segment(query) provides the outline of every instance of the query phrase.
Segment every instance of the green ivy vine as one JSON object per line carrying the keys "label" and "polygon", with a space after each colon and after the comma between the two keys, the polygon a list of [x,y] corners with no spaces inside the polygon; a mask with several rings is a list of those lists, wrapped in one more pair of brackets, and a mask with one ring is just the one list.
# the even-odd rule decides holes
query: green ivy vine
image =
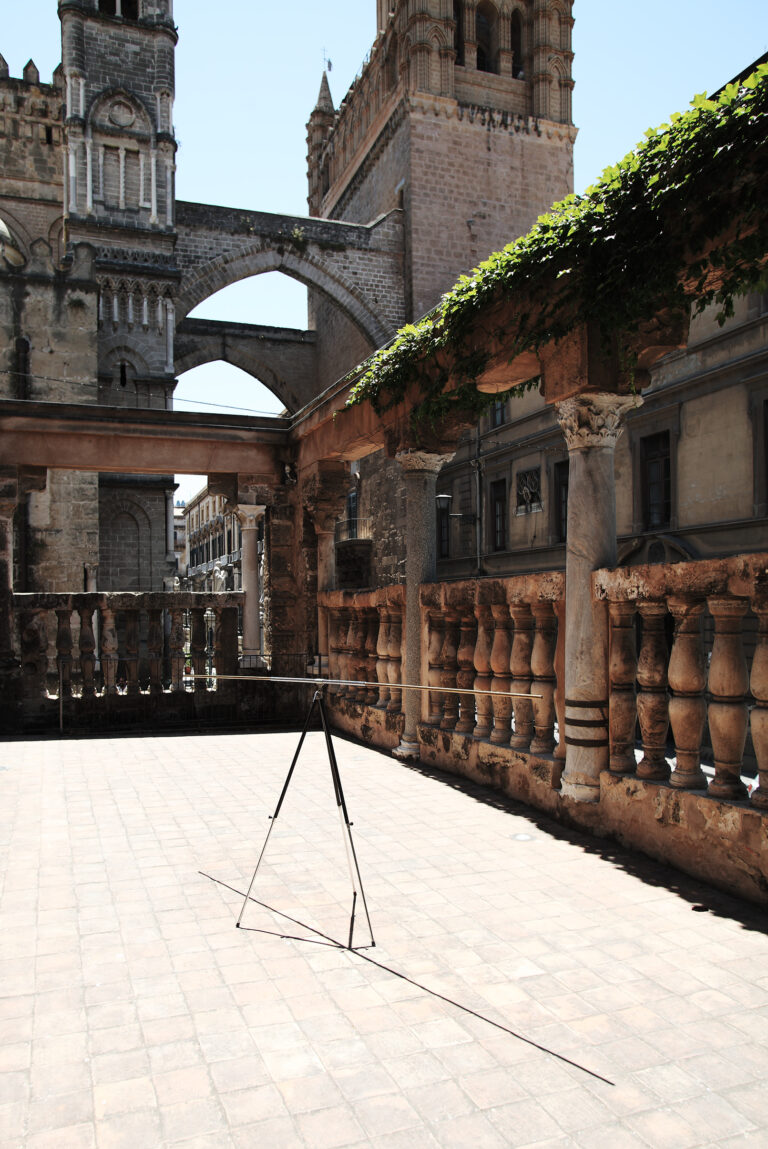
{"label": "green ivy vine", "polygon": [[[719,302],[721,322],[733,312],[733,298],[761,281],[768,244],[768,64],[763,64],[745,80],[727,86],[716,100],[697,95],[686,112],[673,115],[670,123],[647,131],[643,142],[581,195],[570,195],[539,218],[531,231],[484,261],[443,296],[436,308],[417,323],[404,326],[391,343],[365,362],[347,403],[370,401],[377,413],[393,407],[415,389],[420,398],[412,417],[435,422],[449,415],[475,416],[500,396],[480,393],[474,385],[490,359],[482,344],[503,339],[511,360],[523,351],[534,351],[585,323],[596,325],[602,339],[629,362],[633,335],[661,312],[686,313]],[[504,394],[520,393],[539,383],[533,380]],[[510,297],[519,305],[509,309]]]}

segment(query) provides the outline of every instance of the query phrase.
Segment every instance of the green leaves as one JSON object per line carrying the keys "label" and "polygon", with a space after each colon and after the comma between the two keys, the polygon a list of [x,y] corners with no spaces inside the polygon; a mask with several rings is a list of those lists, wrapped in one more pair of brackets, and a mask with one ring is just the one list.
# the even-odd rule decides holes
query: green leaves
{"label": "green leaves", "polygon": [[[638,328],[662,310],[701,309],[714,300],[721,304],[723,317],[730,312],[734,295],[752,285],[761,274],[768,243],[768,214],[764,209],[768,184],[768,63],[741,83],[728,85],[716,100],[699,93],[688,110],[671,115],[669,125],[646,131],[644,141],[617,164],[610,166],[583,195],[571,195],[540,216],[529,233],[493,254],[468,275],[463,275],[427,317],[402,329],[390,345],[369,358],[348,402],[371,401],[377,411],[393,406],[414,386],[424,395],[417,417],[432,419],[454,410],[477,412],[495,399],[478,393],[475,384],[484,367],[473,341],[473,325],[479,312],[500,301],[512,299],[518,306],[505,314],[505,328],[494,333],[513,357],[523,351],[535,350],[587,321],[597,325],[605,341],[627,348]],[[434,354],[447,348],[451,357],[451,388],[435,369]],[[738,233],[727,234],[733,221],[738,220]]]}

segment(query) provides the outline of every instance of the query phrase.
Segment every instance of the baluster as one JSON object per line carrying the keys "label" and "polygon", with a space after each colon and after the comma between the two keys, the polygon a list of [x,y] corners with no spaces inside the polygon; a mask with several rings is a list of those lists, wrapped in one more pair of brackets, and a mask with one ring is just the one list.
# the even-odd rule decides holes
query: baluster
{"label": "baluster", "polygon": [[475,697],[473,691],[475,680],[474,656],[476,644],[477,629],[471,603],[465,603],[461,611],[459,644],[457,654],[458,669],[456,679],[458,688],[465,692],[459,695],[459,719],[455,727],[456,733],[472,735],[475,725]]}
{"label": "baluster", "polygon": [[[351,653],[351,678],[360,684],[365,681],[367,657],[365,647],[366,633],[362,607],[354,606],[351,612],[349,637]],[[363,703],[368,689],[363,685],[356,685],[352,690],[351,698],[356,702]]]}
{"label": "baluster", "polygon": [[[339,677],[344,683],[348,683],[352,677],[350,663],[349,633],[351,624],[351,611],[347,607],[339,609],[339,628],[338,651]],[[347,685],[342,685],[338,692],[339,697],[351,697],[354,688]]]}
{"label": "baluster", "polygon": [[171,688],[174,693],[184,691],[184,666],[185,662],[184,647],[184,610],[180,607],[171,607],[171,626],[169,640],[169,644],[171,667]]}
{"label": "baluster", "polygon": [[194,693],[202,693],[206,690],[205,673],[206,633],[205,616],[205,609],[201,607],[193,607],[190,612],[191,616],[191,626],[190,641],[191,661],[194,678]]}
{"label": "baluster", "polygon": [[215,661],[217,676],[217,691],[229,694],[233,692],[235,684],[231,680],[237,673],[238,658],[237,637],[238,612],[235,606],[216,607],[216,620]]}
{"label": "baluster", "polygon": [[474,652],[474,660],[475,676],[474,683],[477,718],[474,733],[475,740],[488,739],[491,733],[493,718],[493,701],[491,696],[483,692],[492,690],[492,683],[490,659],[493,642],[493,620],[490,605],[483,603],[476,603],[474,611],[477,622],[477,639]]}
{"label": "baluster", "polygon": [[139,641],[139,611],[135,609],[128,609],[125,614],[126,658],[125,656],[127,686],[126,693],[131,696],[139,695],[140,691],[138,675]]}
{"label": "baluster", "polygon": [[670,777],[670,786],[681,789],[706,789],[707,783],[700,764],[702,739],[706,720],[706,704],[704,696],[706,681],[706,660],[700,626],[705,604],[680,597],[670,597],[668,601],[669,609],[675,620],[675,631],[668,672],[669,684],[672,694],[669,704],[669,717],[675,743],[676,765]]}
{"label": "baluster", "polygon": [[148,633],[147,642],[149,661],[149,694],[156,695],[163,693],[162,682],[162,664],[163,642],[162,608],[153,608],[148,610]]}
{"label": "baluster", "polygon": [[379,614],[379,624],[377,646],[376,676],[379,683],[378,697],[375,706],[380,709],[386,709],[390,697],[388,673],[388,655],[391,619],[386,605],[379,605],[377,609]]}
{"label": "baluster", "polygon": [[566,757],[565,728],[565,598],[557,601],[553,606],[557,621],[557,636],[555,652],[554,665],[556,684],[554,699],[558,730],[558,741],[554,750],[554,756],[555,760],[564,762]]}
{"label": "baluster", "polygon": [[613,601],[609,603],[610,627],[610,651],[609,670],[610,680],[609,725],[610,750],[609,769],[611,773],[619,775],[634,774],[637,767],[635,755],[635,733],[637,718],[637,705],[635,683],[638,671],[635,631],[636,605],[630,601]]}
{"label": "baluster", "polygon": [[638,662],[637,681],[641,688],[637,698],[638,716],[642,737],[644,755],[637,767],[637,775],[643,779],[663,781],[669,779],[670,767],[666,760],[666,740],[669,723],[668,712],[667,675],[667,650],[664,626],[667,612],[665,602],[644,602],[637,605],[643,620],[643,638]]}
{"label": "baluster", "polygon": [[[453,606],[445,606],[445,634],[440,659],[441,666],[440,683],[442,687],[455,690],[457,683],[456,675],[458,670],[457,655],[458,648],[459,615]],[[458,720],[458,695],[454,693],[445,693],[443,700],[443,714],[440,724],[440,728],[446,730],[453,730]]]}
{"label": "baluster", "polygon": [[95,694],[94,674],[95,670],[95,650],[96,646],[93,623],[93,611],[91,607],[77,609],[80,620],[79,649],[79,659],[82,682],[82,698],[92,698]]}
{"label": "baluster", "polygon": [[756,638],[756,646],[753,658],[750,687],[754,700],[754,706],[751,713],[751,735],[759,772],[759,787],[752,792],[751,805],[757,809],[768,810],[768,602],[759,603],[753,600],[752,607],[758,619],[758,628]]}
{"label": "baluster", "polygon": [[535,620],[535,631],[531,656],[532,694],[540,696],[532,698],[534,737],[529,748],[534,754],[551,753],[555,745],[554,733],[555,707],[554,697],[555,691],[554,657],[556,640],[556,622],[551,602],[541,600],[532,603],[532,610]]}
{"label": "baluster", "polygon": [[[532,680],[531,661],[533,642],[533,621],[530,606],[526,603],[516,603],[509,606],[514,626],[510,663],[510,669],[512,677],[511,688],[514,693],[521,694],[530,693]],[[516,749],[527,749],[530,745],[533,734],[533,711],[531,698],[514,698],[512,702],[514,718],[514,731],[510,738],[510,746]]]}
{"label": "baluster", "polygon": [[105,605],[101,608],[101,661],[104,683],[104,691],[106,695],[113,695],[117,694],[116,680],[118,660],[118,638],[114,611],[109,606]]}
{"label": "baluster", "polygon": [[428,648],[427,652],[428,666],[428,684],[431,688],[428,695],[429,710],[428,723],[433,726],[439,727],[443,717],[443,695],[439,688],[442,682],[442,667],[441,663],[442,653],[445,637],[445,620],[441,609],[427,612],[428,626]]}
{"label": "baluster", "polygon": [[365,679],[369,684],[365,690],[363,700],[365,704],[371,706],[375,705],[379,693],[373,683],[377,682],[376,668],[377,662],[378,629],[379,623],[378,613],[375,608],[367,607],[364,612],[365,634]]}
{"label": "baluster", "polygon": [[57,623],[56,648],[57,654],[56,658],[59,677],[59,689],[63,698],[70,698],[72,694],[72,654],[73,644],[71,628],[71,607],[56,608]]}
{"label": "baluster", "polygon": [[491,609],[495,623],[493,645],[491,651],[490,664],[493,675],[491,690],[499,692],[492,697],[494,724],[489,741],[495,744],[508,744],[510,736],[512,702],[509,693],[511,679],[510,668],[511,646],[509,630],[511,622],[507,602],[500,604],[492,604]]}
{"label": "baluster", "polygon": [[715,626],[715,633],[708,682],[710,697],[708,712],[710,734],[714,756],[715,774],[708,788],[709,796],[731,800],[742,800],[748,797],[748,792],[740,777],[747,729],[748,715],[745,696],[749,686],[747,668],[742,645],[742,619],[747,610],[747,600],[727,597],[711,597],[707,601]]}
{"label": "baluster", "polygon": [[399,607],[395,606],[392,611],[391,618],[389,647],[388,652],[388,673],[390,685],[390,697],[387,707],[388,712],[401,712],[401,699],[402,691],[394,688],[402,683],[402,614]]}
{"label": "baluster", "polygon": [[[329,677],[336,680],[341,679],[341,633],[342,627],[341,612],[337,609],[329,608],[328,614],[329,624]],[[332,694],[338,696],[342,690],[338,685],[330,688]]]}
{"label": "baluster", "polygon": [[40,609],[23,612],[21,620],[21,655],[23,694],[25,699],[37,702],[47,695],[46,679],[47,675],[48,646],[46,620],[46,612]]}

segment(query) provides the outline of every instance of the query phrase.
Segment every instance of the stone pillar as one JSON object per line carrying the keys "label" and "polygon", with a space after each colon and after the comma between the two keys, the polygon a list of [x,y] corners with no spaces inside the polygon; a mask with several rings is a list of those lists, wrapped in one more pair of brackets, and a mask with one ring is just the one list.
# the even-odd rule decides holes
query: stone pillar
{"label": "stone pillar", "polygon": [[[335,581],[335,536],[333,530],[322,530],[316,524],[317,554],[318,567],[317,572],[317,591],[329,591],[334,589]],[[322,676],[324,670],[329,671],[329,627],[327,610],[319,606],[318,611],[318,639],[317,643],[318,663],[318,674]]]}
{"label": "stone pillar", "polygon": [[614,566],[617,558],[614,453],[624,413],[642,401],[637,397],[625,397],[608,392],[571,397],[557,404],[557,416],[569,447],[569,484],[566,570],[565,703],[566,764],[562,782],[562,795],[580,801],[595,802],[599,801],[599,774],[609,765],[608,714],[609,677],[608,664],[608,616],[606,603],[593,601],[591,575],[597,569]]}
{"label": "stone pillar", "polygon": [[13,647],[13,603],[12,599],[13,563],[13,517],[17,503],[18,493],[16,468],[2,468],[0,472],[0,693],[3,699],[3,705],[0,709],[0,728],[14,729],[18,717],[17,712],[20,699],[21,677],[20,664]]}
{"label": "stone pillar", "polygon": [[165,491],[166,505],[166,561],[175,565],[175,547],[174,508],[173,489],[169,489]]}
{"label": "stone pillar", "polygon": [[243,666],[247,667],[261,664],[262,656],[262,639],[260,609],[261,587],[258,547],[258,529],[266,509],[265,505],[238,505],[237,512],[241,528],[241,561],[242,589],[245,595],[243,615]]}
{"label": "stone pillar", "polygon": [[[436,572],[436,480],[439,470],[452,458],[453,454],[436,454],[413,450],[398,452],[396,457],[405,474],[407,519],[406,540],[406,592],[404,662],[402,676],[402,683],[421,684],[421,617],[419,592],[422,582],[434,581]],[[392,752],[395,756],[404,759],[418,759],[420,755],[417,727],[421,714],[422,691],[405,690],[403,702],[405,726],[400,745]]]}

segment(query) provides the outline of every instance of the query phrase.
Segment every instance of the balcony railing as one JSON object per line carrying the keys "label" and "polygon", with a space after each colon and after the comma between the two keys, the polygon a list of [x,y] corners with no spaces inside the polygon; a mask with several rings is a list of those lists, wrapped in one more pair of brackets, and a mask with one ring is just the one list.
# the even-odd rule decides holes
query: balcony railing
{"label": "balcony railing", "polygon": [[342,543],[347,541],[364,540],[371,540],[372,536],[372,527],[370,518],[352,518],[339,521],[335,526],[335,543]]}
{"label": "balcony railing", "polygon": [[243,594],[147,593],[91,593],[75,594],[17,594],[12,597],[17,649],[20,653],[23,699],[27,707],[47,697],[94,699],[106,697],[216,692],[219,676],[238,673],[238,610],[244,602]]}

